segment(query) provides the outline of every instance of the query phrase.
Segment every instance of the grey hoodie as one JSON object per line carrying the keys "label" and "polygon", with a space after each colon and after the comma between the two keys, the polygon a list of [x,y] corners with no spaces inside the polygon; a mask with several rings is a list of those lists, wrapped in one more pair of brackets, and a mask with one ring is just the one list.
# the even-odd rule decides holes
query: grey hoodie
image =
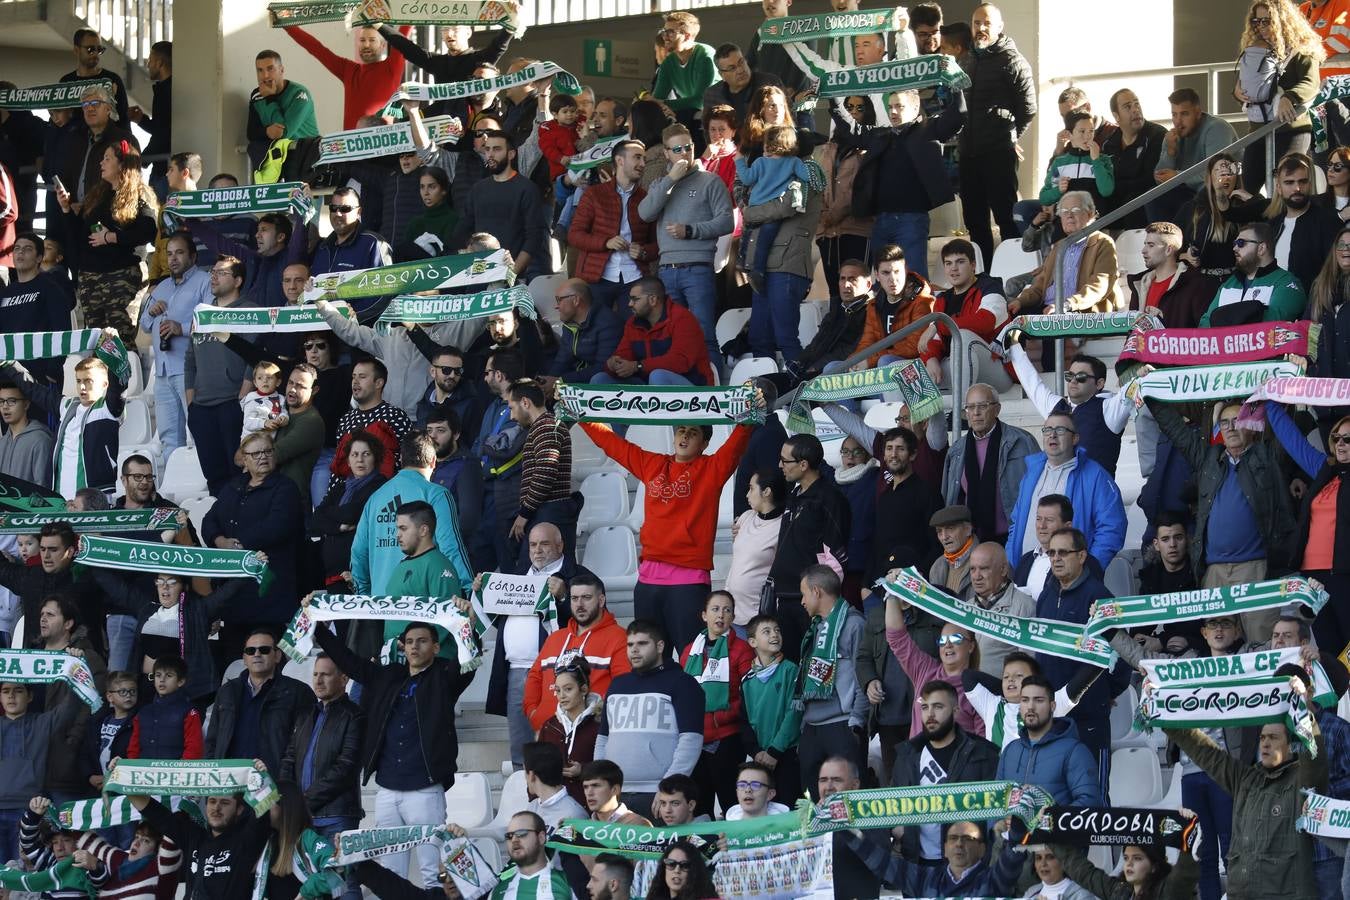
{"label": "grey hoodie", "polygon": [[12,431],[0,436],[0,470],[10,476],[46,486],[51,484],[53,446],[54,438],[49,428],[43,423],[31,419],[23,431],[17,434]]}
{"label": "grey hoodie", "polygon": [[644,221],[662,226],[670,222],[692,227],[692,239],[672,238],[663,227],[657,229],[661,265],[713,262],[718,238],[734,231],[734,221],[732,200],[724,182],[717,175],[695,168],[678,181],[674,181],[667,175],[656,180],[638,205],[638,214]]}

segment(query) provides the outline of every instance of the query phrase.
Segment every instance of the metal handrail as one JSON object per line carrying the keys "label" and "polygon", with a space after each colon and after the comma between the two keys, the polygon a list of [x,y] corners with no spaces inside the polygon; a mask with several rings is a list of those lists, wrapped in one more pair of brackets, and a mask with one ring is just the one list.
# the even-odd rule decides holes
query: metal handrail
{"label": "metal handrail", "polygon": [[[1220,78],[1223,74],[1233,73],[1234,65],[1232,61],[1211,63],[1161,67],[1149,69],[1059,76],[1048,79],[1048,83],[1054,85],[1072,85],[1080,82],[1150,78],[1181,77],[1193,75],[1205,75],[1207,87],[1207,111],[1216,115],[1221,98]],[[1241,113],[1218,116],[1230,121],[1242,120]]]}
{"label": "metal handrail", "polygon": [[[903,338],[933,323],[940,323],[947,327],[951,336],[952,370],[952,390],[954,406],[951,428],[951,440],[953,444],[959,440],[961,418],[956,408],[968,386],[963,383],[965,372],[964,368],[965,350],[959,338],[960,330],[953,318],[944,313],[930,312],[896,331],[887,335],[865,348],[856,352],[842,362],[841,367],[845,371],[858,363],[866,360],[877,353],[892,346]],[[780,397],[773,409],[788,407],[803,387],[800,386]]]}
{"label": "metal handrail", "polygon": [[[1265,138],[1267,151],[1267,169],[1273,171],[1274,162],[1273,157],[1274,132],[1285,124],[1275,120],[1264,124],[1163,182],[1158,184],[1114,210],[1095,220],[1089,225],[1061,239],[1056,251],[1055,300],[1055,313],[1062,313],[1065,293],[1068,289],[1064,283],[1065,261],[1069,248],[1086,241],[1091,235],[1115,224],[1153,200],[1182,185],[1187,177],[1206,171],[1211,160],[1222,154],[1230,154]],[[1055,368],[1057,384],[1063,377],[1063,354],[1055,353]],[[1307,111],[1297,106],[1298,116]],[[1272,176],[1268,176],[1268,189]]]}

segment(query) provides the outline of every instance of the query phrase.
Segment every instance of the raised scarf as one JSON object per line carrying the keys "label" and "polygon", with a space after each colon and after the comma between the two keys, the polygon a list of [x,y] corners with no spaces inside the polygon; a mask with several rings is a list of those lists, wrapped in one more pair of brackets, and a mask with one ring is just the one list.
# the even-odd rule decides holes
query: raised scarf
{"label": "raised scarf", "polygon": [[179,530],[178,515],[182,510],[175,508],[116,509],[76,512],[28,512],[0,513],[0,534],[35,534],[47,523],[68,522],[77,534],[94,533]]}
{"label": "raised scarf", "polygon": [[730,665],[728,655],[729,635],[723,634],[709,645],[706,628],[698,634],[691,645],[684,671],[691,675],[701,684],[705,697],[705,712],[715,712],[727,709],[729,704]]}
{"label": "raised scarf", "polygon": [[486,78],[436,84],[420,82],[405,82],[393,98],[433,103],[445,100],[465,99],[491,92],[501,92],[526,84],[552,77],[554,89],[560,93],[574,96],[581,93],[581,85],[577,79],[554,62],[543,61],[532,63],[513,73]]}
{"label": "raised scarf", "polygon": [[748,385],[710,387],[682,386],[575,385],[559,383],[556,411],[561,422],[583,421],[634,424],[761,424],[764,420],[764,408],[756,400],[755,388]]}
{"label": "raised scarf", "polygon": [[1306,703],[1290,689],[1288,678],[1283,676],[1239,677],[1218,677],[1203,683],[1156,686],[1142,698],[1134,720],[1137,728],[1147,731],[1156,726],[1166,729],[1218,728],[1242,727],[1277,722],[1285,724],[1311,754],[1317,752],[1313,732],[1314,719]]}
{"label": "raised scarf", "polygon": [[514,272],[507,262],[508,253],[504,249],[459,254],[365,269],[347,270],[325,273],[314,277],[302,297],[305,304],[313,303],[320,299],[331,300],[352,300],[464,287],[501,281],[510,284],[514,279]]}
{"label": "raised scarf", "polygon": [[123,384],[128,384],[130,379],[130,365],[127,349],[118,336],[106,334],[100,329],[91,328],[69,331],[0,333],[0,361],[24,361],[66,356],[90,351],[107,366],[111,374]]}
{"label": "raised scarf", "polygon": [[258,582],[260,592],[267,592],[273,579],[272,572],[256,551],[207,548],[110,538],[84,534],[79,537],[75,561],[94,567],[136,572],[158,572],[194,577],[224,578],[249,577]]}
{"label": "raised scarf", "polygon": [[473,670],[482,663],[481,652],[471,620],[462,614],[450,598],[353,595],[317,592],[312,595],[309,605],[297,611],[278,644],[280,650],[296,662],[305,659],[314,649],[313,635],[318,622],[350,620],[361,621],[414,621],[431,623],[445,630],[455,642],[459,664],[463,671]]}
{"label": "raised scarf", "polygon": [[85,92],[96,87],[102,88],[111,96],[114,90],[112,82],[105,79],[93,79],[42,85],[26,88],[17,87],[0,89],[0,109],[22,109],[31,110],[78,107],[81,103]]}
{"label": "raised scarf", "polygon": [[879,94],[913,90],[942,85],[954,90],[966,90],[971,84],[969,76],[964,73],[953,57],[931,53],[902,60],[887,61],[870,65],[839,69],[832,71],[811,63],[808,57],[797,56],[801,60],[806,61],[813,74],[821,80],[817,94],[819,100],[856,95]]}
{"label": "raised scarf", "polygon": [[1314,588],[1308,580],[1301,578],[1286,578],[1232,586],[1198,589],[1164,594],[1131,596],[1105,599],[1094,602],[1084,629],[1088,635],[1099,635],[1113,628],[1132,628],[1145,625],[1169,624],[1223,615],[1233,615],[1281,607],[1290,603],[1303,604],[1316,615],[1329,600],[1326,590]]}
{"label": "raised scarf", "polygon": [[1027,833],[1021,842],[1024,846],[1050,843],[1074,846],[1149,846],[1175,848],[1187,853],[1201,838],[1198,818],[1186,819],[1169,810],[1120,807],[1081,807],[1056,805],[1045,810],[1035,828]]}
{"label": "raised scarf", "polygon": [[812,41],[822,38],[832,38],[881,33],[890,33],[901,29],[907,20],[906,12],[903,7],[888,9],[862,10],[848,12],[802,15],[767,19],[760,25],[758,34],[762,44],[781,44]]}
{"label": "raised scarf", "polygon": [[266,813],[279,797],[276,786],[268,772],[255,770],[253,760],[233,759],[207,760],[170,760],[120,759],[107,773],[103,788],[104,794],[145,795],[171,795],[195,797],[241,794],[257,816]]}
{"label": "raised scarf", "polygon": [[430,3],[419,0],[278,0],[267,5],[271,27],[284,27],[324,22],[348,21],[351,26],[381,23],[395,25],[500,27],[515,32],[518,13],[516,0],[458,0]]}
{"label": "raised scarf", "polygon": [[64,652],[32,649],[0,649],[0,681],[28,684],[50,684],[58,681],[67,684],[79,699],[96,712],[102,707],[102,700],[89,666],[83,659]]}
{"label": "raised scarf", "polygon": [[452,294],[433,296],[420,296],[402,295],[394,297],[378,319],[383,322],[435,323],[482,318],[517,309],[522,317],[533,320],[537,315],[532,296],[528,288],[521,284],[502,290],[493,290],[469,294]]}
{"label": "raised scarf", "polygon": [[[198,332],[226,331],[238,334],[265,333],[294,333],[332,330],[314,305],[302,305],[278,307],[220,307],[200,304],[193,311],[194,330]],[[333,309],[344,318],[353,319],[356,314],[347,306],[338,306]]]}
{"label": "raised scarf", "polygon": [[1260,677],[1271,676],[1283,665],[1295,665],[1308,671],[1311,677],[1313,698],[1322,708],[1334,708],[1338,698],[1326,672],[1319,661],[1314,661],[1310,669],[1304,665],[1301,646],[1288,648],[1254,651],[1248,653],[1189,658],[1144,660],[1139,663],[1151,684],[1171,687],[1204,685],[1221,678]]}

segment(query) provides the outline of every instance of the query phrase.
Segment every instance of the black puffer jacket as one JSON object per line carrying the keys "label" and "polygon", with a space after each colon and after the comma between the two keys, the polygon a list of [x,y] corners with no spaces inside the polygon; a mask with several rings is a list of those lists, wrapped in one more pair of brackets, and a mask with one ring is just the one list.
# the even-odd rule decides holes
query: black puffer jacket
{"label": "black puffer jacket", "polygon": [[972,85],[965,93],[967,105],[967,123],[960,136],[960,152],[963,158],[993,155],[1006,150],[1021,136],[1037,113],[1036,87],[1030,65],[1007,35],[1003,35],[987,49],[973,51],[969,73]]}
{"label": "black puffer jacket", "polygon": [[[329,704],[323,726],[315,743],[312,781],[305,793],[311,815],[315,818],[328,817],[363,817],[360,793],[360,754],[365,735],[366,718],[359,707],[347,695],[341,695]],[[299,783],[304,760],[311,740],[319,709],[317,702],[298,721],[282,761],[279,778]]]}

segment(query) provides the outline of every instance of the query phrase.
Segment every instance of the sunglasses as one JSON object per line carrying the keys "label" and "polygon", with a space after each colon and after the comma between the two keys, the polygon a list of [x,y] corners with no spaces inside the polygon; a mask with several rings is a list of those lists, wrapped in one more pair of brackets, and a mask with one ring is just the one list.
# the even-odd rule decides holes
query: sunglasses
{"label": "sunglasses", "polygon": [[957,632],[952,634],[939,636],[937,642],[938,646],[951,645],[958,646],[965,642],[965,635]]}
{"label": "sunglasses", "polygon": [[83,46],[80,48],[82,52],[92,54],[103,55],[109,49],[105,46],[97,45],[90,45],[88,46]]}
{"label": "sunglasses", "polygon": [[303,344],[303,349],[307,351],[312,350],[322,350],[327,349],[328,345],[326,341],[308,341]]}
{"label": "sunglasses", "polygon": [[668,147],[667,150],[672,153],[677,155],[692,151],[694,145],[691,142],[686,144],[676,145]]}
{"label": "sunglasses", "polygon": [[1266,17],[1262,17],[1252,16],[1249,20],[1249,24],[1253,27],[1265,27],[1272,24],[1272,18],[1268,16]]}
{"label": "sunglasses", "polygon": [[1344,171],[1348,168],[1350,168],[1350,163],[1339,161],[1328,164],[1328,171],[1338,173]]}
{"label": "sunglasses", "polygon": [[267,656],[273,652],[274,648],[271,646],[246,646],[243,650],[244,656],[252,656],[256,655]]}
{"label": "sunglasses", "polygon": [[1093,375],[1089,373],[1077,373],[1067,372],[1063,375],[1067,383],[1083,384],[1095,380]]}
{"label": "sunglasses", "polygon": [[177,578],[157,578],[154,583],[158,587],[165,587],[181,583]]}
{"label": "sunglasses", "polygon": [[1334,444],[1350,444],[1350,434],[1331,434],[1329,440]]}
{"label": "sunglasses", "polygon": [[668,870],[688,871],[690,868],[690,863],[686,860],[678,860],[669,858],[662,861],[663,866]]}
{"label": "sunglasses", "polygon": [[435,366],[443,376],[461,376],[464,371],[464,366]]}
{"label": "sunglasses", "polygon": [[1258,240],[1248,239],[1239,237],[1234,240],[1233,247],[1237,249],[1242,249],[1249,245],[1258,246],[1263,242]]}
{"label": "sunglasses", "polygon": [[356,207],[348,205],[329,204],[330,211],[346,214],[350,214]]}
{"label": "sunglasses", "polygon": [[1084,551],[1070,549],[1054,548],[1048,548],[1045,552],[1046,556],[1050,558],[1065,558]]}
{"label": "sunglasses", "polygon": [[865,111],[867,107],[867,103],[848,103],[844,105],[848,111]]}
{"label": "sunglasses", "polygon": [[513,840],[514,839],[521,840],[530,835],[536,833],[534,829],[519,829],[512,831],[507,831],[504,836],[507,841]]}

